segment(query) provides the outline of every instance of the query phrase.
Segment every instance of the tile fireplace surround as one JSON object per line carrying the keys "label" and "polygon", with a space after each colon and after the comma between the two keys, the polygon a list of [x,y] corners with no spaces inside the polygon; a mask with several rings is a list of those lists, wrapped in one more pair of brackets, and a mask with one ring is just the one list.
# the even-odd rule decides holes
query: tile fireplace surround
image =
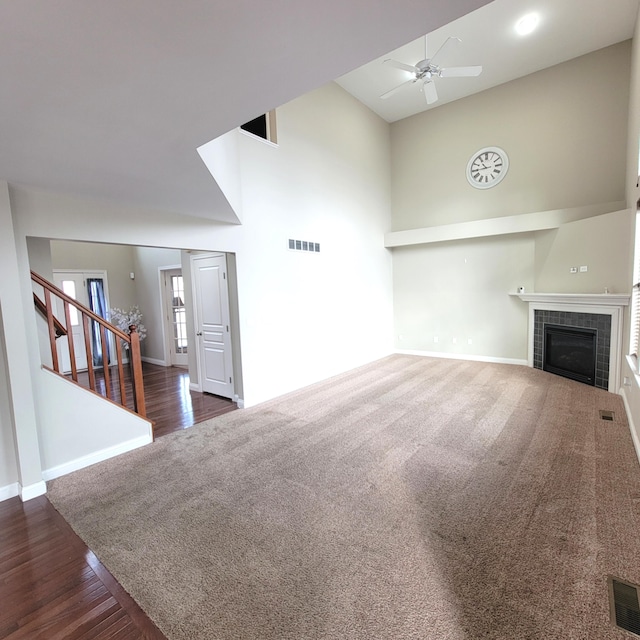
{"label": "tile fireplace surround", "polygon": [[620,365],[622,358],[624,309],[629,305],[630,296],[625,294],[570,294],[548,293],[524,293],[516,295],[529,305],[528,340],[528,366],[542,369],[542,336],[543,322],[578,327],[598,328],[598,350],[596,366],[596,385],[616,394],[620,389]]}

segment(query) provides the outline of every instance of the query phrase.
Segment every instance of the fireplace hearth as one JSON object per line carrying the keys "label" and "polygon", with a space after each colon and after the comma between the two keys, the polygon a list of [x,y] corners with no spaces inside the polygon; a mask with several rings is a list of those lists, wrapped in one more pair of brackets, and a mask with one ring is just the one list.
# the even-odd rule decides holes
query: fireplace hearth
{"label": "fireplace hearth", "polygon": [[596,382],[596,365],[598,333],[596,329],[564,325],[544,324],[543,370],[594,386]]}

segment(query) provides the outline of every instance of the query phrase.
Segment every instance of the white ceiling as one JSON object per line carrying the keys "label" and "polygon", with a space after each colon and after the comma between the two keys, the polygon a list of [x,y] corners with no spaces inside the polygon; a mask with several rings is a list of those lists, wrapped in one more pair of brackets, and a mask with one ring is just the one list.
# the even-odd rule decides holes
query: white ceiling
{"label": "white ceiling", "polygon": [[197,147],[266,111],[322,85],[380,55],[485,4],[488,0],[285,0],[55,0],[0,0],[0,180],[46,189],[227,221],[237,221],[198,155]]}
{"label": "white ceiling", "polygon": [[[419,83],[407,85],[384,101],[379,96],[409,78],[408,73],[382,63],[387,57],[411,65],[425,58],[425,41],[424,36],[384,55],[337,79],[340,85],[388,122],[393,122],[534,72],[632,37],[639,0],[495,0],[473,12],[429,33],[427,39],[429,56],[433,55],[449,36],[461,38],[461,43],[450,43],[438,60],[439,66],[482,65],[484,69],[479,77],[435,79],[440,100],[432,105],[427,105]],[[540,15],[539,29],[524,38],[516,34],[514,26],[519,17],[534,11]]]}

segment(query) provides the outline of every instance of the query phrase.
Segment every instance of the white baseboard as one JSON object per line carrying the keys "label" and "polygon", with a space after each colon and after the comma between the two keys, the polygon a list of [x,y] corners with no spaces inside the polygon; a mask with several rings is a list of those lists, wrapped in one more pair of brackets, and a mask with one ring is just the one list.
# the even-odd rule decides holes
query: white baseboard
{"label": "white baseboard", "polygon": [[439,352],[434,352],[415,350],[406,350],[396,349],[395,354],[412,355],[448,359],[463,360],[514,365],[528,365],[527,359],[515,359],[473,355],[465,354],[458,354]]}
{"label": "white baseboard", "polygon": [[189,387],[190,391],[198,392],[202,392],[202,390],[201,386],[197,383],[190,382]]}
{"label": "white baseboard", "polygon": [[19,495],[19,483],[15,482],[15,483],[8,485],[0,487],[0,502],[10,499]]}
{"label": "white baseboard", "polygon": [[623,385],[619,392],[622,397],[628,422],[631,435],[635,450],[639,462],[640,464],[640,441],[637,430],[632,417],[632,413],[626,395],[626,390]]}
{"label": "white baseboard", "polygon": [[241,409],[245,408],[245,404],[243,399],[238,397],[237,395],[234,395],[233,400],[236,404],[239,409]]}
{"label": "white baseboard", "polygon": [[138,448],[145,445],[150,444],[153,440],[153,436],[149,434],[125,442],[93,453],[70,461],[61,465],[47,469],[43,471],[43,480],[48,481],[80,469]]}
{"label": "white baseboard", "polygon": [[170,365],[164,360],[157,359],[144,356],[141,356],[141,361],[160,366],[169,367]]}
{"label": "white baseboard", "polygon": [[33,484],[23,487],[19,485],[19,494],[22,501],[25,502],[29,500],[45,494],[47,490],[46,484],[43,480]]}

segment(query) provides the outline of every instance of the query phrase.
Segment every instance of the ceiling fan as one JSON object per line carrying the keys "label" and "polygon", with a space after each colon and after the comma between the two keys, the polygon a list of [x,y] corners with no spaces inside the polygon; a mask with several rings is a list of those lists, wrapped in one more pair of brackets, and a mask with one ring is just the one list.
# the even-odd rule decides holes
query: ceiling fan
{"label": "ceiling fan", "polygon": [[386,99],[393,95],[404,86],[421,82],[421,88],[424,93],[427,104],[432,104],[439,100],[434,80],[436,78],[467,77],[478,76],[482,71],[482,66],[471,66],[441,67],[436,62],[437,58],[451,40],[462,41],[456,37],[449,37],[431,58],[427,58],[427,40],[425,35],[425,59],[418,62],[414,65],[410,65],[391,59],[385,59],[384,63],[412,74],[411,78],[381,95],[380,99]]}

